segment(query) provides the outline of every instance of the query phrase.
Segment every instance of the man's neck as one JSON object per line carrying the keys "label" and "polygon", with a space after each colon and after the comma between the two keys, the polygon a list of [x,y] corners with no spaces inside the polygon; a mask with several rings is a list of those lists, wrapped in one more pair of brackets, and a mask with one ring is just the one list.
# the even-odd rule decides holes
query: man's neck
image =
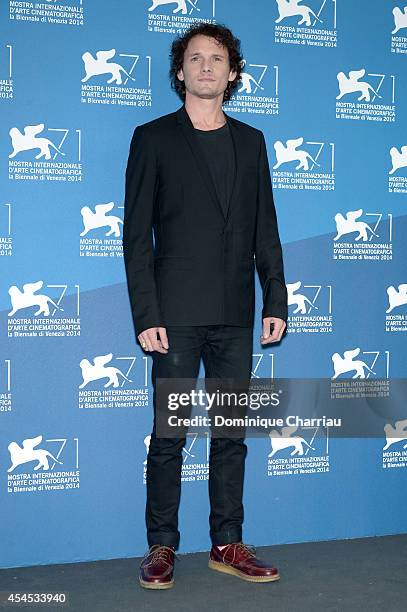
{"label": "man's neck", "polygon": [[185,102],[185,108],[194,127],[201,130],[212,130],[220,127],[225,124],[226,118],[222,108],[222,96],[214,99],[203,99],[188,95],[187,91]]}

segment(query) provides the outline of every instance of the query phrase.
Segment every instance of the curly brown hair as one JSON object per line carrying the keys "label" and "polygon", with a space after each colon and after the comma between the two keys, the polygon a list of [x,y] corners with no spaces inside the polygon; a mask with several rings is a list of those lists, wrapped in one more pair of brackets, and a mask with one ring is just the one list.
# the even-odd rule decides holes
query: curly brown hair
{"label": "curly brown hair", "polygon": [[184,54],[189,42],[194,36],[201,35],[212,37],[228,50],[230,69],[236,71],[236,76],[233,81],[229,81],[224,93],[223,100],[226,103],[230,99],[241,80],[242,63],[243,59],[241,52],[241,43],[239,39],[234,36],[230,29],[221,24],[216,24],[201,22],[190,27],[183,35],[178,37],[172,42],[170,56],[170,67],[169,74],[172,87],[183,101],[185,100],[185,83],[178,79],[177,73],[183,68]]}

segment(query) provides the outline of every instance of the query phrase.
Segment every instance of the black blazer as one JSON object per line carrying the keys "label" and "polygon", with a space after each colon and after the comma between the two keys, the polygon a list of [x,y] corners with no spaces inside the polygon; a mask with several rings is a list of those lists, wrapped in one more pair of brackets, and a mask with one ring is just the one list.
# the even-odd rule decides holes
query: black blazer
{"label": "black blazer", "polygon": [[236,166],[233,189],[225,216],[189,116],[184,105],[177,111],[136,127],[132,138],[126,173],[125,205],[123,235],[124,259],[130,300],[136,334],[150,327],[172,325],[208,325],[221,324],[245,326],[253,326],[255,297],[254,268],[256,264],[263,293],[262,317],[273,316],[287,320],[287,299],[282,256],[265,142],[262,131],[226,115],[234,146]]}

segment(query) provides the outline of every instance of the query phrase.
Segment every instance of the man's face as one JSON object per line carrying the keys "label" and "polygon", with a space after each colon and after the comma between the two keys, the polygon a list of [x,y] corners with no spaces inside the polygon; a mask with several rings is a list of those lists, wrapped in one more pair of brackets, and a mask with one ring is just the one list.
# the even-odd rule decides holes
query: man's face
{"label": "man's face", "polygon": [[233,81],[236,76],[236,71],[231,70],[229,64],[229,56],[227,48],[218,43],[214,38],[202,35],[196,35],[189,42],[184,54],[183,68],[177,73],[178,79],[185,82],[186,92],[197,97],[207,99],[212,99],[222,95],[226,88],[229,81]]}

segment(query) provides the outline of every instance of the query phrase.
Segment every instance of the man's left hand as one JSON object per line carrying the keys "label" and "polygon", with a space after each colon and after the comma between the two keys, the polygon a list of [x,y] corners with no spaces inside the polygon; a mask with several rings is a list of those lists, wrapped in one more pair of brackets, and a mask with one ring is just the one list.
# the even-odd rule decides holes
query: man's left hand
{"label": "man's left hand", "polygon": [[[267,317],[263,319],[263,333],[260,339],[262,344],[266,344],[280,341],[286,327],[286,322],[280,318],[274,317]],[[272,333],[270,329],[272,325]]]}

